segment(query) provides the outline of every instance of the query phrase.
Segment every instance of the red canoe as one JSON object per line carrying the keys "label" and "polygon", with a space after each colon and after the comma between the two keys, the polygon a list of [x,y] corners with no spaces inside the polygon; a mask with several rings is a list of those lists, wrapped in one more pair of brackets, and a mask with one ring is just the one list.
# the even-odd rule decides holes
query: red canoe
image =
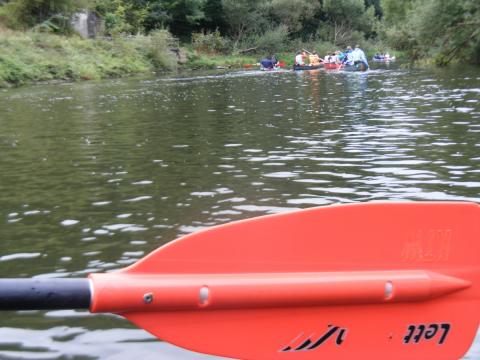
{"label": "red canoe", "polygon": [[332,63],[324,63],[324,68],[327,70],[336,70],[342,68],[342,64]]}

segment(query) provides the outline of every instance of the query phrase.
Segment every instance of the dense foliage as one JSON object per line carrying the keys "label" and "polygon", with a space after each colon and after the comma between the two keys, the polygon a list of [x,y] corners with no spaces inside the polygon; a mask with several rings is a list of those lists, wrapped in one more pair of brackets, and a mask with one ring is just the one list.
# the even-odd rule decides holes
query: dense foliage
{"label": "dense foliage", "polygon": [[41,29],[47,29],[52,31],[65,32],[69,31],[70,19],[71,15],[78,9],[88,5],[88,0],[23,0],[19,1],[15,0],[1,0],[0,5],[0,21],[9,27],[14,28],[29,29],[27,28],[38,27]]}
{"label": "dense foliage", "polygon": [[405,0],[401,2],[394,0],[382,0],[382,6],[385,18],[382,24],[381,36],[392,46],[400,50],[405,50],[412,59],[427,58],[433,58],[438,64],[443,65],[455,60],[459,62],[468,62],[480,64],[480,1],[476,0]]}
{"label": "dense foliage", "polygon": [[190,43],[210,53],[260,53],[284,50],[291,51],[308,43],[318,48],[323,44],[325,48],[339,48],[356,43],[373,46],[378,51],[388,49],[406,54],[413,60],[432,59],[440,65],[454,61],[480,64],[480,1],[476,0],[255,0],[0,0],[0,23],[10,28],[27,29],[34,27],[39,30],[54,32],[68,32],[70,18],[73,12],[86,8],[99,14],[104,21],[105,34],[115,36],[120,34],[147,35],[159,29],[167,29],[184,43]]}

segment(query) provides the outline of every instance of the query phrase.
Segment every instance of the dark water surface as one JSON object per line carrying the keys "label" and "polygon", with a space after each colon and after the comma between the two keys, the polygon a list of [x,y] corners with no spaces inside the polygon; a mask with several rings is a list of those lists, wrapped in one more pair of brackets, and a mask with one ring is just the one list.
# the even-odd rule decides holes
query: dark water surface
{"label": "dark water surface", "polygon": [[[66,277],[121,268],[136,261],[160,245],[198,229],[238,219],[320,205],[378,200],[480,200],[480,71],[473,69],[427,71],[378,68],[363,74],[330,72],[296,73],[239,72],[183,78],[138,79],[31,87],[0,91],[0,273],[2,277]],[[114,316],[95,316],[76,311],[2,313],[0,325],[0,359],[210,359],[155,340],[145,332]],[[467,358],[480,359],[480,340],[476,340]]]}

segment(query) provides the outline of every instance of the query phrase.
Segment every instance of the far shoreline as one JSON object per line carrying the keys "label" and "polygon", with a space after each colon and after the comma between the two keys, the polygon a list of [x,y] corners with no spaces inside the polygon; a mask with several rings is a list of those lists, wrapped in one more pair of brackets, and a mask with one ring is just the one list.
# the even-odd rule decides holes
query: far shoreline
{"label": "far shoreline", "polygon": [[[78,36],[66,36],[30,31],[2,30],[0,34],[0,88],[14,88],[29,85],[39,85],[112,79],[153,74],[162,75],[220,69],[250,69],[259,68],[259,62],[267,53],[259,52],[248,54],[236,54],[211,51],[198,51],[190,44],[180,45],[167,30],[160,30],[148,35],[139,35],[106,39],[85,39]],[[298,46],[325,54],[329,53],[338,46],[329,43],[317,44],[302,44]],[[276,53],[277,59],[285,63],[286,69],[293,66],[295,51],[290,48]],[[373,44],[365,50],[370,59],[377,50]],[[398,60],[404,58],[401,53],[395,53]]]}

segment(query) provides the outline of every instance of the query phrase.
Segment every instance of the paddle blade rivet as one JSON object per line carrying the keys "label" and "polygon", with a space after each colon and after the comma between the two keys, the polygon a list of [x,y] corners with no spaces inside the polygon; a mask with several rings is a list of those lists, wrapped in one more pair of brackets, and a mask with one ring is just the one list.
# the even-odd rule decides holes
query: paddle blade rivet
{"label": "paddle blade rivet", "polygon": [[385,300],[391,300],[393,297],[393,283],[391,281],[387,281],[385,284]]}
{"label": "paddle blade rivet", "polygon": [[153,301],[153,294],[151,293],[145,293],[143,297],[144,303],[149,304]]}
{"label": "paddle blade rivet", "polygon": [[199,291],[199,302],[200,306],[204,307],[208,305],[210,300],[210,291],[208,287],[207,286],[203,286]]}

